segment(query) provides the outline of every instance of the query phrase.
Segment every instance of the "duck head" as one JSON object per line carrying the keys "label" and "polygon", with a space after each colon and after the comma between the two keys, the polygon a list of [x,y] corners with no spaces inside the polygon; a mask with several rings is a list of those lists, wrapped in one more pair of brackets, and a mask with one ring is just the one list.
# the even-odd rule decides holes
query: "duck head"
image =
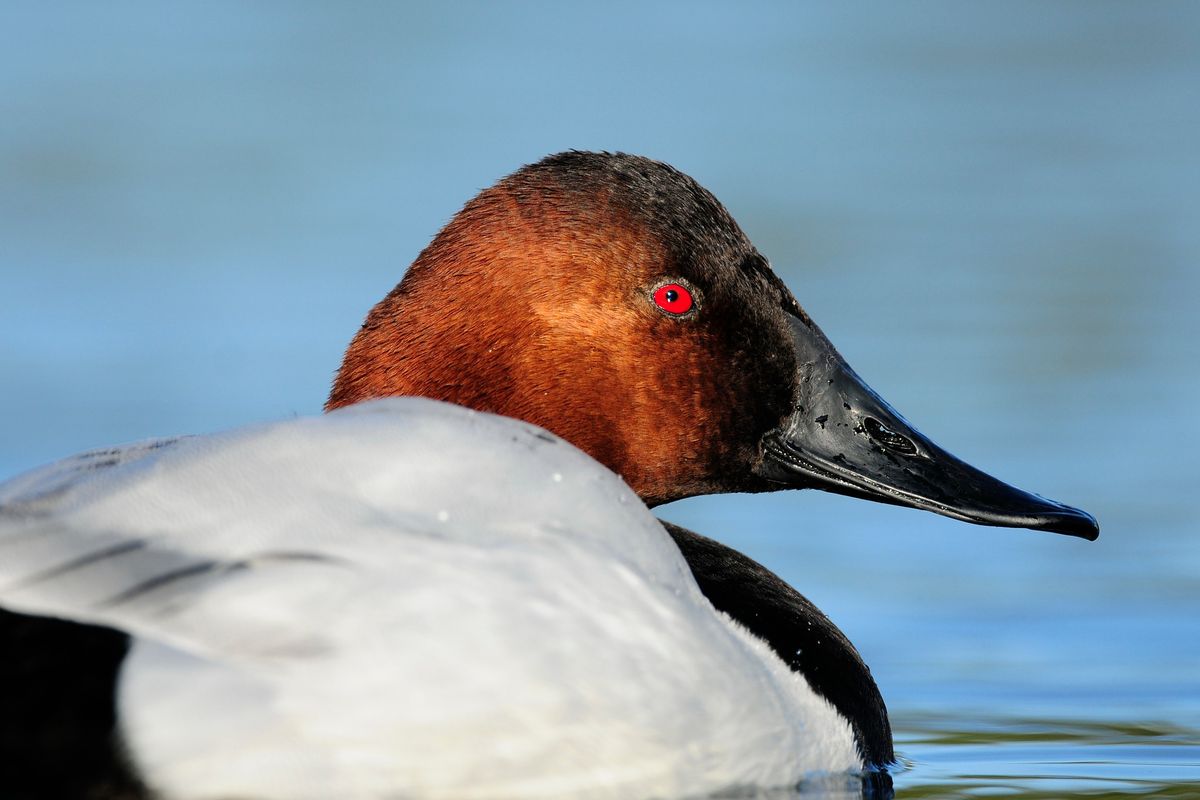
{"label": "duck head", "polygon": [[980,524],[1041,529],[1094,539],[1099,529],[1090,514],[1010,487],[954,457],[913,428],[851,369],[715,197],[686,175],[660,162],[623,154],[567,152],[522,168],[472,199],[420,254],[399,285],[372,310],[345,355],[326,409],[384,396],[418,394],[529,421],[560,435],[620,474],[650,506],[698,494],[811,488],[923,509]]}

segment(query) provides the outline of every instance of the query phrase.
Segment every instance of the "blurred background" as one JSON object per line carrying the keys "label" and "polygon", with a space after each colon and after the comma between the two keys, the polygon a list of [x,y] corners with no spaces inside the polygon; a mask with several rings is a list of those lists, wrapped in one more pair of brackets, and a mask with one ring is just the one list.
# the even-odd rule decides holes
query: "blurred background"
{"label": "blurred background", "polygon": [[1019,486],[1091,510],[1104,530],[1097,543],[1023,531],[978,528],[930,515],[810,492],[694,499],[663,508],[663,516],[721,539],[766,563],[826,610],[860,648],[887,698],[907,771],[896,777],[901,796],[1193,796],[1200,791],[1200,422],[1200,5],[1188,2],[642,3],[9,3],[0,5],[0,477],[92,446],[318,412],[344,347],[364,316],[447,219],[476,192],[522,164],[566,148],[622,150],[668,160],[718,195],[858,372],[924,432],[959,456]]}

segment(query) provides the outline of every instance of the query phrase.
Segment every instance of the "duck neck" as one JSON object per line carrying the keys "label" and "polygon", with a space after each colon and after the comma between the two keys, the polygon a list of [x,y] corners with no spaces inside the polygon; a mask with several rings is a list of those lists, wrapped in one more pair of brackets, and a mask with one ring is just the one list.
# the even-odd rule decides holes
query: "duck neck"
{"label": "duck neck", "polygon": [[[713,433],[734,428],[725,407],[739,404],[706,402],[717,394],[711,374],[690,365],[688,341],[680,338],[646,342],[634,325],[589,300],[607,293],[601,271],[580,269],[569,255],[543,250],[535,273],[530,275],[527,252],[507,243],[463,249],[456,234],[466,215],[440,235],[414,263],[399,285],[373,308],[346,351],[325,409],[331,410],[373,398],[396,396],[423,396],[531,422],[566,439],[621,476],[650,506],[703,493],[749,490],[756,478],[733,466],[753,457],[746,446]],[[488,228],[471,232],[472,242],[494,233]],[[686,365],[669,371],[655,367],[659,363]],[[604,261],[619,264],[627,261],[619,253]]]}

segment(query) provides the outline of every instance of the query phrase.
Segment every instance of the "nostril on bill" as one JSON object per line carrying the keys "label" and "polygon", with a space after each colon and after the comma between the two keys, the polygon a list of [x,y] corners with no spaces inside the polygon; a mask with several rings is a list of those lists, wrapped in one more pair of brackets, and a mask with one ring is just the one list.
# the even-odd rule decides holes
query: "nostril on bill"
{"label": "nostril on bill", "polygon": [[869,437],[884,447],[894,452],[908,456],[917,455],[917,448],[911,440],[903,435],[892,430],[874,418],[866,417],[863,423],[865,429]]}

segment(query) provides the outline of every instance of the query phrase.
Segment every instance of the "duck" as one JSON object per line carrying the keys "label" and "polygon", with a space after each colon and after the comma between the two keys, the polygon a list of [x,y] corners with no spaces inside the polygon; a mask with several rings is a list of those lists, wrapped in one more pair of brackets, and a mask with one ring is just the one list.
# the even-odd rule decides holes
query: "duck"
{"label": "duck", "polygon": [[0,781],[26,796],[319,798],[688,797],[868,778],[886,794],[894,752],[886,706],[869,669],[850,641],[817,607],[767,568],[720,542],[655,518],[652,507],[702,494],[813,489],[928,511],[980,525],[1027,528],[1095,540],[1099,523],[1082,510],[1017,489],[954,457],[912,426],[854,372],[716,198],[689,176],[660,161],[623,153],[567,151],[523,167],[478,194],[443,228],[369,315],[347,348],[322,415],[107,448],[35,469],[0,486],[0,636],[6,643],[0,682],[7,689],[4,745],[16,767]]}

